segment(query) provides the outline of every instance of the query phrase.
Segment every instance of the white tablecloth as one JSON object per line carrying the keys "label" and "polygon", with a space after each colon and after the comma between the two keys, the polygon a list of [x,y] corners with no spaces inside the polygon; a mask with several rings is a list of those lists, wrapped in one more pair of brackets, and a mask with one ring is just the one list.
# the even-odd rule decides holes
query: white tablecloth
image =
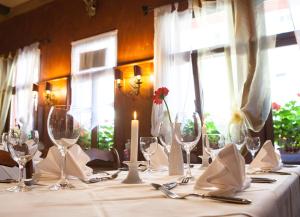
{"label": "white tablecloth", "polygon": [[[239,205],[217,202],[206,199],[194,198],[189,198],[185,200],[180,200],[168,199],[159,191],[153,189],[150,185],[151,182],[163,183],[169,181],[178,179],[175,177],[171,177],[167,176],[167,172],[155,172],[151,177],[144,173],[140,173],[145,183],[129,185],[120,183],[125,177],[127,172],[122,172],[116,180],[90,184],[85,184],[77,180],[71,180],[77,189],[54,192],[49,191],[47,187],[39,186],[35,186],[31,192],[21,193],[12,193],[4,190],[13,184],[0,184],[0,216],[6,216],[15,217],[20,216],[29,217],[48,217],[52,216],[75,217],[156,217],[160,216],[169,217],[192,217],[215,216],[224,216],[224,214],[234,214],[232,216],[275,217],[300,217],[300,186],[299,181],[300,167],[295,168],[285,168],[281,171],[289,171],[293,174],[288,176],[269,174],[262,174],[254,176],[276,178],[277,182],[270,184],[251,184],[251,187],[235,196],[251,199],[252,205]],[[173,191],[180,193],[184,193],[193,192],[193,182],[186,185],[176,187]],[[194,168],[192,173],[197,176],[204,171]],[[47,185],[55,182],[50,180],[40,182]]]}

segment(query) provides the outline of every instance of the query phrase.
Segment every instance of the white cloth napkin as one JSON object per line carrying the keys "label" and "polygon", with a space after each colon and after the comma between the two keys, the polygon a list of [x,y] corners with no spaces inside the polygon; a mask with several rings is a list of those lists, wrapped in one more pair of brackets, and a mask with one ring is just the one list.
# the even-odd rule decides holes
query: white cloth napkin
{"label": "white cloth napkin", "polygon": [[262,147],[259,152],[251,163],[249,167],[250,171],[251,169],[255,169],[270,170],[274,171],[279,170],[282,166],[280,154],[276,153],[274,146],[272,144],[271,140],[267,140]]}
{"label": "white cloth napkin", "polygon": [[[164,151],[163,147],[159,144],[157,144],[157,146],[156,150],[152,156],[151,157],[151,166],[152,168],[157,170],[164,169],[168,167],[168,158],[165,152]],[[153,142],[150,146],[150,153],[151,151],[151,150],[155,149],[156,144],[153,144]]]}
{"label": "white cloth napkin", "polygon": [[[79,145],[75,144],[68,151],[66,158],[66,174],[77,177],[84,180],[88,179],[88,176],[92,175],[92,169],[86,166],[86,164],[90,159],[87,154],[83,152],[83,151]],[[38,178],[40,176],[45,177],[56,178],[60,177],[60,168],[62,157],[57,147],[53,145],[49,150],[46,158],[36,165],[36,172]]]}
{"label": "white cloth napkin", "polygon": [[198,179],[194,187],[196,189],[210,189],[214,190],[208,193],[214,195],[232,195],[237,192],[242,190],[250,186],[250,179],[246,177],[245,172],[245,161],[237,149],[235,145],[231,144],[227,144],[222,151],[221,150],[216,158],[209,166],[205,171]]}

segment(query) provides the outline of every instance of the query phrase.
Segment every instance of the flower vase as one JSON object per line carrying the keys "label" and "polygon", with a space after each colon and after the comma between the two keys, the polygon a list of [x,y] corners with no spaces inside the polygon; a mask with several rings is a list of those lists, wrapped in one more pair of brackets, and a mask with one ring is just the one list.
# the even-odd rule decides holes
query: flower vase
{"label": "flower vase", "polygon": [[169,158],[169,174],[170,176],[175,175],[184,175],[184,166],[182,150],[181,146],[177,141],[175,137],[175,133],[178,132],[180,126],[179,124],[175,124],[174,127],[170,124],[170,126],[172,130],[172,144],[170,149]]}

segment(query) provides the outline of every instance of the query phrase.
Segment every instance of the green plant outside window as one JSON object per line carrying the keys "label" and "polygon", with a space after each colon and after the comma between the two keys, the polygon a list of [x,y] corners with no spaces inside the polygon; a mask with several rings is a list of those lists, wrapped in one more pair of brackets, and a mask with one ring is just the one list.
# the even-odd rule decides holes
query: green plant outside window
{"label": "green plant outside window", "polygon": [[[98,148],[102,150],[109,150],[113,147],[114,141],[114,125],[112,124],[107,124],[103,125],[100,125],[98,128],[97,141],[97,148]],[[78,142],[84,149],[90,149],[91,147],[91,132],[84,130],[81,133],[81,135]]]}
{"label": "green plant outside window", "polygon": [[278,105],[277,103],[273,103],[272,105],[273,111],[273,119],[274,135],[275,143],[276,143],[281,147],[286,149],[287,148],[292,148],[299,149],[300,147],[300,104],[296,101],[292,100],[294,101],[290,101],[282,106]]}

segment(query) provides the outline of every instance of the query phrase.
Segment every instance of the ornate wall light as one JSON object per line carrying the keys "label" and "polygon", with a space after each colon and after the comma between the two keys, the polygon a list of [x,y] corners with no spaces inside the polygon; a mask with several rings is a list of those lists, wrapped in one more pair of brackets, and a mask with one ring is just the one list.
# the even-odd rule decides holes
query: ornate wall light
{"label": "ornate wall light", "polygon": [[134,65],[134,79],[132,83],[131,84],[132,89],[131,93],[130,91],[131,95],[136,95],[136,96],[140,94],[140,89],[142,82],[141,75],[142,77],[141,68],[141,67],[137,65]]}
{"label": "ornate wall light", "polygon": [[45,90],[45,99],[46,105],[53,105],[54,96],[52,92],[52,87],[51,83],[47,82],[46,81]]}
{"label": "ornate wall light", "polygon": [[115,75],[116,86],[117,86],[119,90],[122,86],[123,76],[122,75],[122,71],[118,69],[114,69]]}
{"label": "ornate wall light", "polygon": [[83,0],[84,4],[85,2],[86,11],[89,17],[92,17],[96,15],[96,10],[97,0]]}

